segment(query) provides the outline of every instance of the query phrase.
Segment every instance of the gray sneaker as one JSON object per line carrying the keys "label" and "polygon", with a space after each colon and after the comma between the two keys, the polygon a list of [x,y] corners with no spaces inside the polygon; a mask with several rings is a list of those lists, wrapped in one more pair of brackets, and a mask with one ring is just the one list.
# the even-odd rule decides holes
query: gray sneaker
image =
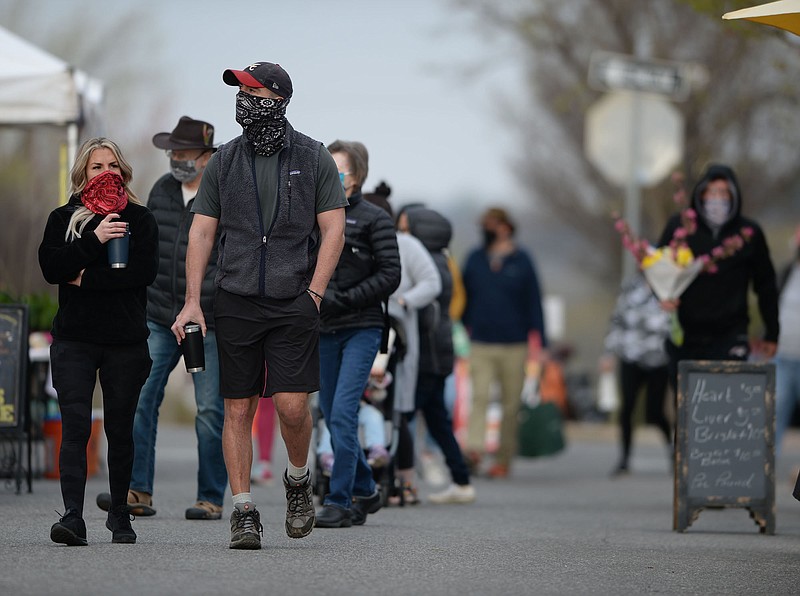
{"label": "gray sneaker", "polygon": [[283,476],[283,482],[286,490],[287,506],[285,529],[287,534],[290,538],[301,538],[311,534],[315,524],[315,511],[312,500],[313,500],[311,474],[307,472],[305,479],[298,481],[289,478],[286,471]]}
{"label": "gray sneaker", "polygon": [[234,507],[230,520],[231,524],[231,539],[229,549],[242,549],[257,550],[261,548],[261,542],[260,537],[263,533],[263,527],[260,521],[260,515],[253,503],[246,503],[241,511],[238,507]]}

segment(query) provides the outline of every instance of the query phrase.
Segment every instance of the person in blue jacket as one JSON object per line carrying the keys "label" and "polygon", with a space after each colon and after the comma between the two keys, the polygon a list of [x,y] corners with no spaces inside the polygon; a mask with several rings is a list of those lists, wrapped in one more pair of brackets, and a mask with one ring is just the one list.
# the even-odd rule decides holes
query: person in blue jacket
{"label": "person in blue jacket", "polygon": [[490,399],[490,388],[493,381],[499,381],[502,413],[499,442],[494,464],[488,471],[489,477],[500,478],[508,476],[512,460],[517,450],[517,417],[525,375],[525,365],[531,355],[528,346],[547,346],[540,288],[533,259],[514,242],[515,225],[505,209],[494,207],[487,210],[480,220],[484,244],[470,253],[462,270],[467,299],[463,322],[470,334],[471,342],[470,366],[472,386],[472,408],[470,412],[466,456],[474,470],[478,467],[485,452],[486,414]]}

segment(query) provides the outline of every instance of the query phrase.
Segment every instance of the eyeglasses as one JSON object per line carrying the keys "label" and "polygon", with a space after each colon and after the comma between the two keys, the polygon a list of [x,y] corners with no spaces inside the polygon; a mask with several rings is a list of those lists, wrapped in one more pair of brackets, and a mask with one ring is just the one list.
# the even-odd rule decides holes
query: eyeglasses
{"label": "eyeglasses", "polygon": [[[177,159],[174,154],[177,152],[182,153],[188,150],[175,150],[169,149],[165,151],[166,156],[170,159]],[[189,162],[197,159],[207,152],[207,150],[200,150],[200,153],[195,157],[190,159]],[[179,161],[184,161],[183,159]]]}

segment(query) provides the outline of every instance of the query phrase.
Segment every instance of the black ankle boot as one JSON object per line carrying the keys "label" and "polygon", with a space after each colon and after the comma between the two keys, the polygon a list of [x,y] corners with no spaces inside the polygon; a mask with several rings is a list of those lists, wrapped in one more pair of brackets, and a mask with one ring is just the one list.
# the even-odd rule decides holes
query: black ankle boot
{"label": "black ankle boot", "polygon": [[76,511],[72,509],[68,509],[58,522],[51,527],[50,537],[54,542],[71,546],[84,546],[88,544],[85,522]]}
{"label": "black ankle boot", "polygon": [[112,543],[123,543],[132,544],[136,542],[137,536],[131,526],[131,516],[126,505],[120,508],[113,508],[109,511],[106,526],[112,533]]}

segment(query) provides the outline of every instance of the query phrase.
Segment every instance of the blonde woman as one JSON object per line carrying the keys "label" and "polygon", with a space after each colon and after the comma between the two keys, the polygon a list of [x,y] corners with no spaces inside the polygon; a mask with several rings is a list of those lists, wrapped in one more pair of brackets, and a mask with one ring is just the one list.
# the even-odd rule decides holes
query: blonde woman
{"label": "blonde woman", "polygon": [[[150,211],[142,205],[129,187],[133,172],[116,144],[106,138],[93,138],[83,144],[71,172],[70,200],[50,214],[39,250],[39,261],[45,280],[58,286],[59,308],[53,322],[53,342],[50,353],[53,383],[57,393],[62,419],[62,441],[59,463],[60,481],[65,513],[51,529],[51,540],[74,547],[86,545],[86,527],[82,517],[87,473],[86,449],[91,427],[92,397],[98,372],[103,393],[104,423],[108,446],[109,479],[112,502],[106,525],[112,532],[112,542],[135,543],[136,535],[131,526],[126,503],[133,458],[132,427],[140,389],[148,376],[151,364],[147,343],[148,330],[145,317],[147,286],[154,281],[157,269],[157,225]],[[130,233],[128,265],[124,268],[111,268],[106,247],[110,239],[124,237],[127,228]]]}

